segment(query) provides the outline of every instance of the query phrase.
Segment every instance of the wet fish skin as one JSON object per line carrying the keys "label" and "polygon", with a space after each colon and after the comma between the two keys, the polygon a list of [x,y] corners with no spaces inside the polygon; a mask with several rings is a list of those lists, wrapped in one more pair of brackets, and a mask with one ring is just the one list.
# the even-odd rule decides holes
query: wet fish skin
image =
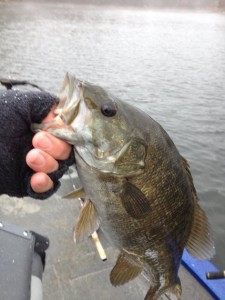
{"label": "wet fish skin", "polygon": [[[178,285],[179,287],[179,279],[177,275],[183,250],[187,242],[190,232],[193,215],[192,190],[184,170],[178,170],[182,163],[181,158],[177,157],[171,171],[172,163],[168,159],[163,152],[160,160],[157,159],[158,147],[148,147],[146,158],[145,172],[137,176],[133,176],[128,179],[114,176],[100,172],[94,168],[90,168],[76,152],[76,159],[78,174],[86,193],[87,197],[92,200],[101,219],[101,229],[110,240],[113,245],[120,249],[123,254],[133,258],[135,262],[140,261],[140,269],[145,268],[151,277],[151,282],[152,286],[147,299],[157,299],[164,289]],[[133,218],[123,207],[124,187],[128,184],[130,190],[132,186],[137,187],[150,201],[150,209],[147,214],[143,214],[143,218]],[[177,156],[177,152],[171,150],[171,156]],[[164,287],[160,288],[164,281],[169,283]],[[174,202],[177,198],[181,199],[179,203]],[[169,172],[169,176],[165,178],[164,174]],[[160,147],[165,148],[161,141]],[[178,180],[179,186],[178,190],[176,186]],[[116,286],[120,284],[116,280]],[[174,181],[175,185],[170,184]],[[179,158],[180,162],[176,161]]]}
{"label": "wet fish skin", "polygon": [[[150,277],[151,285],[145,299],[150,300],[158,299],[163,293],[170,292],[179,298],[181,294],[181,288],[178,272],[184,247],[186,246],[190,253],[202,259],[211,257],[214,253],[214,246],[209,234],[209,230],[206,216],[200,207],[199,202],[187,161],[181,156],[169,136],[159,124],[143,112],[109,94],[103,88],[72,78],[67,75],[69,84],[67,100],[63,95],[63,100],[57,112],[59,117],[45,128],[52,134],[69,142],[74,145],[77,171],[82,184],[86,204],[81,212],[75,232],[75,236],[80,240],[97,229],[99,225],[112,244],[121,251],[116,264],[111,272],[110,279],[112,284],[116,286],[125,283],[139,275],[144,269]],[[66,81],[63,92],[65,96]]]}

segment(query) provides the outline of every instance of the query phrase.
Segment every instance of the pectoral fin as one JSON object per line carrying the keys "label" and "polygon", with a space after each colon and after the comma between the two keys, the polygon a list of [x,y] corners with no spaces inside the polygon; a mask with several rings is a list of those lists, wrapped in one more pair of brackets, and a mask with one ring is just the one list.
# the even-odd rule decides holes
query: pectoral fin
{"label": "pectoral fin", "polygon": [[121,197],[122,203],[125,209],[130,216],[136,219],[144,218],[149,212],[151,207],[150,206],[150,201],[146,197],[141,190],[131,183],[127,181],[125,185],[125,187],[121,195]]}
{"label": "pectoral fin", "polygon": [[77,242],[81,241],[85,238],[89,236],[95,231],[99,228],[100,221],[96,210],[93,204],[90,200],[86,200],[83,207],[80,212],[77,224],[75,227],[74,234],[74,241]]}
{"label": "pectoral fin", "polygon": [[133,279],[139,275],[142,271],[143,267],[143,265],[136,257],[130,256],[124,253],[121,253],[118,258],[116,264],[112,270],[110,275],[110,279],[111,283],[115,286],[122,285]]}
{"label": "pectoral fin", "polygon": [[64,196],[62,197],[67,199],[78,198],[83,198],[85,197],[85,193],[83,188],[82,187],[77,189],[76,189]]}

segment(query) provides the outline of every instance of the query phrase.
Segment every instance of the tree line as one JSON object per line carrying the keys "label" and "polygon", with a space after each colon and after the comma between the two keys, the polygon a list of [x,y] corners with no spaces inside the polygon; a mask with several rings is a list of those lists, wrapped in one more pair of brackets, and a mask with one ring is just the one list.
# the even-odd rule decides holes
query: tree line
{"label": "tree line", "polygon": [[[139,6],[158,8],[184,8],[203,9],[212,8],[210,9],[220,8],[224,9],[225,7],[225,0],[137,0],[83,0],[67,0],[64,2],[71,2],[79,4],[108,5],[134,6],[136,6],[141,7]],[[48,1],[63,2],[63,0],[47,0]],[[46,0],[40,0],[37,2],[41,2],[46,1]],[[19,1],[24,1],[22,0],[16,0]],[[26,1],[30,1],[28,0],[23,0]]]}

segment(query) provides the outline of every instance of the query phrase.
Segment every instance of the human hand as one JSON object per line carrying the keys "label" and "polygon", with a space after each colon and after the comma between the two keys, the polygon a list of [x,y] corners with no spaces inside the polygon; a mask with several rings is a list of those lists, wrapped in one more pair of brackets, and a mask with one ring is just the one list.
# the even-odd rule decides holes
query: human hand
{"label": "human hand", "polygon": [[[0,104],[1,108],[0,113],[0,194],[4,193],[13,196],[21,197],[29,195],[34,198],[45,199],[55,192],[60,185],[59,180],[68,168],[74,161],[70,146],[64,142],[59,140],[45,132],[40,132],[34,135],[31,129],[31,123],[39,123],[43,121],[48,121],[54,117],[52,112],[48,113],[58,100],[57,98],[45,92],[26,92],[11,90],[0,94]],[[46,143],[48,139],[52,144],[46,148]],[[40,162],[42,157],[42,165]]]}
{"label": "human hand", "polygon": [[[30,183],[33,190],[37,193],[43,193],[53,188],[54,184],[52,180],[47,174],[54,172],[58,170],[59,166],[58,160],[67,160],[70,155],[72,147],[67,143],[51,135],[47,132],[42,131],[35,134],[33,138],[32,142],[34,149],[29,151],[26,157],[26,162],[30,168],[36,172],[31,177]],[[55,106],[53,106],[47,117],[43,119],[42,123],[48,122],[52,120],[55,116],[54,112]]]}
{"label": "human hand", "polygon": [[53,188],[53,182],[51,178],[50,178],[48,174],[54,172],[58,170],[59,166],[58,160],[66,160],[69,158],[71,151],[71,146],[65,142],[54,137],[47,132],[41,131],[36,134],[33,138],[32,143],[35,148],[29,151],[26,157],[26,161],[29,167],[33,169],[37,173],[34,173],[31,177],[30,183],[32,188],[34,192],[39,193],[43,193]]}

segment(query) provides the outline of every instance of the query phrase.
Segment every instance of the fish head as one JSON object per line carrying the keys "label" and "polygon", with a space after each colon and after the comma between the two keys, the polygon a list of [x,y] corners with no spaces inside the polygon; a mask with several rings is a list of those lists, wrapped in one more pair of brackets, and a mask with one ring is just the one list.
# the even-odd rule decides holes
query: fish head
{"label": "fish head", "polygon": [[86,82],[81,81],[72,76],[67,74],[62,88],[59,94],[60,101],[55,111],[57,116],[53,121],[45,125],[41,125],[43,129],[57,137],[65,140],[74,146],[75,151],[80,155],[87,164],[105,173],[113,173],[118,175],[122,175],[126,174],[128,176],[138,172],[143,168],[146,150],[146,146],[141,136],[135,129],[132,124],[132,115],[128,112],[133,108],[114,97],[104,89],[99,86]]}

